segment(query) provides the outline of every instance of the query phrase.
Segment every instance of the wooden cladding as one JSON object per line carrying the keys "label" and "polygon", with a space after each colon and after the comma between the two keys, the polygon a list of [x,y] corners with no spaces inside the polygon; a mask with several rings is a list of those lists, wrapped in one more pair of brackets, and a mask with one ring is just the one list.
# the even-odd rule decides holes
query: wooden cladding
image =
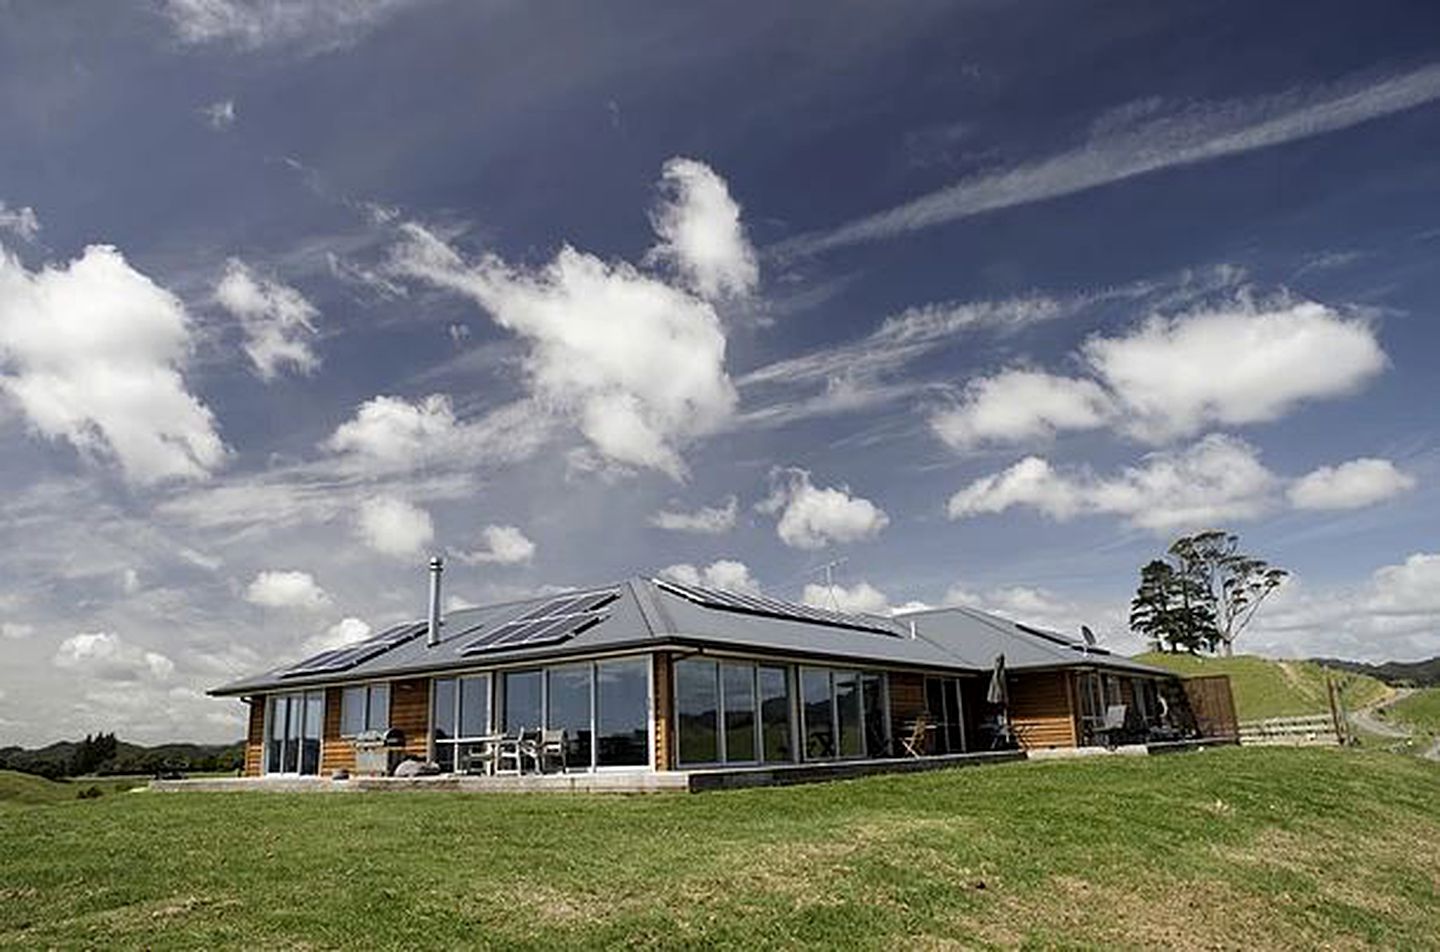
{"label": "wooden cladding", "polygon": [[353,771],[355,766],[355,754],[352,742],[341,738],[341,716],[342,688],[332,687],[325,690],[325,710],[322,749],[321,774],[328,776],[338,770]]}
{"label": "wooden cladding", "polygon": [[672,664],[670,654],[656,653],[653,658],[654,712],[654,761],[656,770],[664,771],[673,769],[672,752],[672,727],[674,714]]}
{"label": "wooden cladding", "polygon": [[259,777],[263,771],[264,749],[265,712],[266,698],[262,696],[249,699],[249,711],[244,760],[244,775],[250,777]]}
{"label": "wooden cladding", "polygon": [[430,678],[415,678],[390,682],[390,728],[400,730],[404,736],[403,750],[406,755],[422,760],[427,759],[429,742]]}
{"label": "wooden cladding", "polygon": [[1225,675],[1211,675],[1185,678],[1182,683],[1184,696],[1197,729],[1203,737],[1238,738],[1239,729],[1229,677]]}
{"label": "wooden cladding", "polygon": [[922,674],[907,672],[891,672],[889,676],[889,687],[892,731],[898,743],[906,728],[914,722],[917,717],[926,712],[926,704],[924,678]]}
{"label": "wooden cladding", "polygon": [[1022,749],[1034,749],[1077,746],[1077,735],[1074,704],[1069,672],[1061,671],[1011,673],[1009,678],[1010,712],[1011,721]]}

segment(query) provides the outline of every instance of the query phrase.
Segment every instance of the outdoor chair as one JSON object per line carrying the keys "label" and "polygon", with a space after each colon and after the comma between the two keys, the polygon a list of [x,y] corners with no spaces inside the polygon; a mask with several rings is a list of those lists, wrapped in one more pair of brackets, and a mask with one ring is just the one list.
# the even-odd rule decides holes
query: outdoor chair
{"label": "outdoor chair", "polygon": [[511,773],[520,774],[522,770],[522,748],[525,738],[525,732],[523,728],[519,728],[512,732],[507,732],[502,735],[497,745],[496,768],[496,773]]}
{"label": "outdoor chair", "polygon": [[461,742],[456,745],[457,772],[471,774],[492,774],[498,769],[502,737],[481,739],[471,742]]}
{"label": "outdoor chair", "polygon": [[533,762],[538,772],[546,773],[546,762],[558,761],[562,772],[568,769],[566,761],[566,733],[564,729],[547,729],[539,732],[538,738],[531,741],[526,751],[527,755]]}
{"label": "outdoor chair", "polygon": [[928,726],[928,719],[925,714],[921,714],[913,721],[908,729],[909,735],[901,738],[901,745],[906,755],[917,758],[924,756]]}
{"label": "outdoor chair", "polygon": [[1108,706],[1100,724],[1096,727],[1094,732],[1097,738],[1104,746],[1113,748],[1118,741],[1116,736],[1125,732],[1127,705],[1123,704],[1115,704]]}

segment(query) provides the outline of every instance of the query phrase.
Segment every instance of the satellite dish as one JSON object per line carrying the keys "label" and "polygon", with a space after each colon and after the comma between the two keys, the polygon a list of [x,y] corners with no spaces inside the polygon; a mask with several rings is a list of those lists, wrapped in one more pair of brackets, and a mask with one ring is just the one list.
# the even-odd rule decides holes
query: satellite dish
{"label": "satellite dish", "polygon": [[1086,647],[1092,647],[1096,645],[1097,639],[1091,628],[1087,625],[1082,624],[1080,630]]}

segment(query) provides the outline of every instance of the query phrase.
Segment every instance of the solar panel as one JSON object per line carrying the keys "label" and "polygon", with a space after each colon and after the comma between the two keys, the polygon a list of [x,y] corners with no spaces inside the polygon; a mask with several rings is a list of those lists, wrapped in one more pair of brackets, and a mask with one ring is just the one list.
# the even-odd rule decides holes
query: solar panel
{"label": "solar panel", "polygon": [[418,636],[428,625],[423,622],[408,622],[385,630],[378,635],[352,645],[326,651],[298,663],[281,674],[282,678],[347,670],[384,653]]}
{"label": "solar panel", "polygon": [[619,597],[618,590],[601,591],[560,596],[526,610],[514,618],[489,630],[462,646],[460,653],[466,655],[487,651],[548,644],[566,640],[607,617],[604,607]]}
{"label": "solar panel", "polygon": [[813,622],[830,626],[890,635],[896,635],[894,630],[879,620],[784,601],[763,595],[743,593],[681,583],[660,579],[653,579],[657,585],[694,603],[708,607],[785,619]]}

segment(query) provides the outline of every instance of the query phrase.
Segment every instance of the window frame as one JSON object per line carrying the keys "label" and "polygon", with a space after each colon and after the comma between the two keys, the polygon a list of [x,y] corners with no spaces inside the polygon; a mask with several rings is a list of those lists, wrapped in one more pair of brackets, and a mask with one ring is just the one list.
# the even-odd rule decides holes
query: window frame
{"label": "window frame", "polygon": [[[377,680],[341,685],[340,702],[339,735],[342,740],[353,740],[360,733],[368,731],[389,731],[393,701],[393,692],[390,680],[378,679]],[[347,733],[346,719],[347,699],[351,691],[364,690],[364,714],[360,730]],[[374,692],[377,687],[383,688],[386,696],[385,707],[385,721],[383,727],[371,726],[370,715]]]}

